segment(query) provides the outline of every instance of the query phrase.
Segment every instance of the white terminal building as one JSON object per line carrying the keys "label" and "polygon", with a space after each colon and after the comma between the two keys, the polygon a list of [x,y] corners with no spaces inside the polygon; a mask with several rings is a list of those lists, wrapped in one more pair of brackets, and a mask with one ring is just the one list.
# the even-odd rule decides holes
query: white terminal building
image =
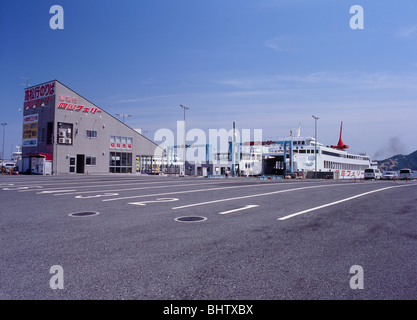
{"label": "white terminal building", "polygon": [[41,174],[85,174],[126,173],[151,173],[159,170],[164,152],[158,145],[124,123],[57,80],[26,88],[23,113],[22,161],[20,171],[24,173]]}

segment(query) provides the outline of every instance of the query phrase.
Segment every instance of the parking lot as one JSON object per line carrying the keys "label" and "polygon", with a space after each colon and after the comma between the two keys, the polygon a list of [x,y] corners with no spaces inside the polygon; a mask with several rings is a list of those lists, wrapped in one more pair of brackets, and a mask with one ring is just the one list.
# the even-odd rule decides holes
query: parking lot
{"label": "parking lot", "polygon": [[[183,300],[206,299],[415,299],[417,295],[416,249],[417,245],[417,181],[411,181],[259,180],[253,178],[207,179],[203,178],[158,176],[0,176],[1,221],[0,299],[179,299]],[[64,288],[55,290],[50,287],[50,267],[62,266]],[[352,266],[362,266],[364,288],[354,289],[350,284]]]}

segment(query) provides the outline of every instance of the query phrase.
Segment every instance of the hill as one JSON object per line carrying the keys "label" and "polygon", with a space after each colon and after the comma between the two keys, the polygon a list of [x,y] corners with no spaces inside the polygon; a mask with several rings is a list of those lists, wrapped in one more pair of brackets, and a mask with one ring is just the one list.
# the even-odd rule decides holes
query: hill
{"label": "hill", "polygon": [[390,158],[384,160],[378,161],[378,167],[383,171],[396,171],[400,170],[404,168],[408,168],[413,170],[417,170],[417,151],[414,151],[414,152],[408,155],[396,155]]}

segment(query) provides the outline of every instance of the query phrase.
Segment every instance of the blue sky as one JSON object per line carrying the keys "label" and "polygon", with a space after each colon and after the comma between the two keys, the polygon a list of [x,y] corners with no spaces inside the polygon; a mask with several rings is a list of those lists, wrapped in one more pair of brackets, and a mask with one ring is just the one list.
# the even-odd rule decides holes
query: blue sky
{"label": "blue sky", "polygon": [[[163,128],[176,129],[176,120],[183,120],[181,104],[191,107],[187,112],[187,128],[216,129],[230,129],[234,120],[238,129],[262,129],[264,138],[284,137],[301,122],[301,135],[314,136],[313,114],[318,116],[318,139],[326,145],[337,144],[340,122],[344,123],[344,141],[353,152],[363,152],[380,159],[400,153],[407,154],[416,150],[417,96],[417,0],[388,1],[324,0],[189,0],[83,1],[7,0],[0,2],[0,122],[7,122],[5,140],[6,157],[21,140],[22,113],[17,110],[23,105],[24,94],[23,77],[29,77],[31,85],[57,79],[111,114],[119,113],[132,114],[125,122],[135,128],[144,128],[151,140],[156,130]],[[49,27],[50,7],[57,4],[64,8],[64,30],[53,30]],[[350,7],[359,3],[364,8],[364,30],[350,29]]]}

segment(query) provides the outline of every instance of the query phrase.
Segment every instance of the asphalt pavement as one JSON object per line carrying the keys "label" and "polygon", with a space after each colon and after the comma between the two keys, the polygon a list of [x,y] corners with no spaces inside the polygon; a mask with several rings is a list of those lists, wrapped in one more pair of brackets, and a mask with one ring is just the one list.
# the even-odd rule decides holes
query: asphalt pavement
{"label": "asphalt pavement", "polygon": [[260,180],[253,178],[233,178],[213,179],[189,177],[116,175],[100,176],[0,176],[1,223],[0,280],[0,299],[90,299],[179,300],[313,300],[417,299],[417,181],[411,181]]}

